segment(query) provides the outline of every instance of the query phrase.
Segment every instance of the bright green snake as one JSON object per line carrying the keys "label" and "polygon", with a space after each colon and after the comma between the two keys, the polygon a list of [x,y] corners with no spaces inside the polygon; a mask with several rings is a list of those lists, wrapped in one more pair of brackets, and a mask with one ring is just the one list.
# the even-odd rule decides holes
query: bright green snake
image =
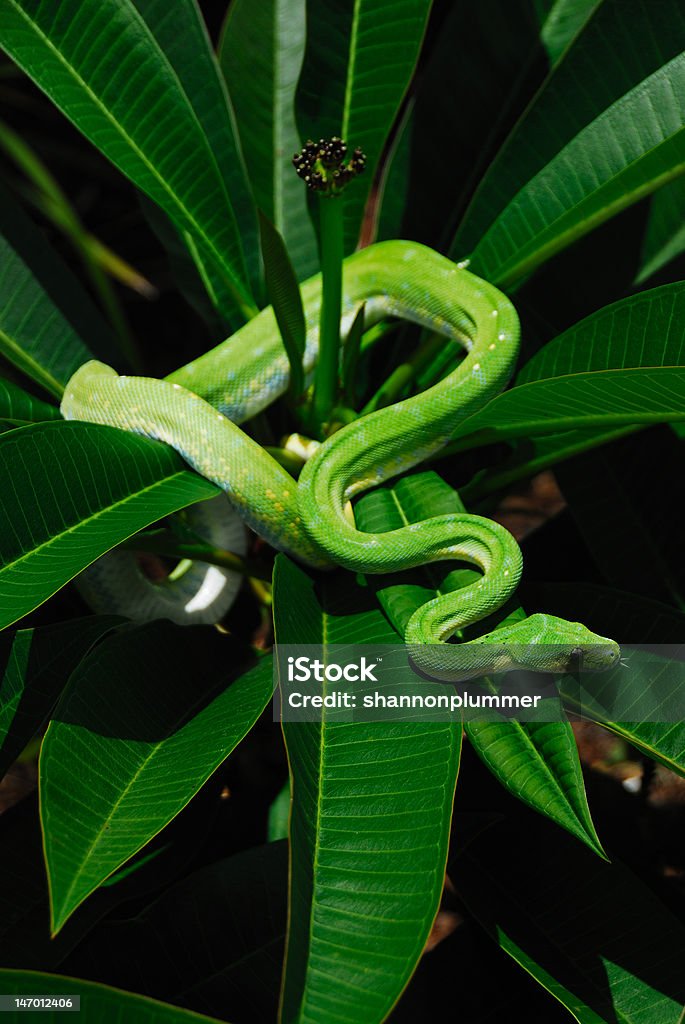
{"label": "bright green snake", "polygon": [[[518,354],[519,323],[511,302],[494,287],[426,247],[411,242],[388,241],[365,248],[343,261],[343,337],[363,302],[365,328],[389,315],[418,323],[459,344],[467,353],[453,372],[425,392],[359,418],[330,436],[306,463],[298,482],[238,426],[282,395],[288,387],[289,366],[272,309],[263,310],[225,342],[163,380],[123,376],[97,361],[84,364],[68,382],[60,409],[65,418],[107,424],[163,441],[177,450],[193,469],[222,488],[243,521],[273,546],[316,568],[337,566],[367,574],[389,573],[440,560],[456,559],[476,565],[483,573],[476,583],[428,601],[410,618],[404,639],[411,645],[442,644],[460,629],[498,610],[513,593],[521,577],[522,561],[518,544],[500,524],[471,514],[440,515],[381,534],[361,533],[345,513],[348,499],[421,463],[448,443],[459,425],[507,385]],[[471,649],[473,674],[488,663],[487,644],[509,644],[526,653],[514,663],[546,671],[565,670],[571,653],[582,650],[585,668],[605,668],[619,660],[618,646],[584,627],[549,615],[538,614],[459,647]],[[311,372],[317,356],[321,285],[318,275],[301,286],[307,329],[305,372]]]}

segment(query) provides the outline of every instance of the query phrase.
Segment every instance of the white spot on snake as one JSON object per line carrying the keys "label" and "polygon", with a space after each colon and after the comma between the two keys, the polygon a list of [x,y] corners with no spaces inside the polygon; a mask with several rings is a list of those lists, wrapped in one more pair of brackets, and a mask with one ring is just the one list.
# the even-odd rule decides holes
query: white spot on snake
{"label": "white spot on snake", "polygon": [[488,347],[490,351],[492,351],[496,349],[496,345],[495,343],[491,343]]}
{"label": "white spot on snake", "polygon": [[493,317],[497,317],[498,315],[498,310],[496,309],[494,309],[491,314]]}
{"label": "white spot on snake", "polygon": [[480,370],[480,365],[479,363],[475,363],[473,367],[473,370],[474,372]]}
{"label": "white spot on snake", "polygon": [[503,574],[504,576],[508,576],[510,573],[508,569],[506,570],[504,570]]}
{"label": "white spot on snake", "polygon": [[500,333],[498,336],[499,340],[503,341],[506,340],[507,337],[505,333]]}
{"label": "white spot on snake", "polygon": [[469,266],[470,262],[470,259],[466,259],[457,263],[457,267],[460,269],[465,269]]}
{"label": "white spot on snake", "polygon": [[173,386],[174,389],[179,390],[181,389],[180,385],[179,385],[176,383],[174,383]]}

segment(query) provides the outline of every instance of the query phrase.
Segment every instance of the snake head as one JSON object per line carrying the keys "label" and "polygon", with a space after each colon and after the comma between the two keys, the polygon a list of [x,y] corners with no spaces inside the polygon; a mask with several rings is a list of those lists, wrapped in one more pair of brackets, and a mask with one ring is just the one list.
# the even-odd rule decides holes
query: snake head
{"label": "snake head", "polygon": [[616,666],[620,660],[620,647],[616,642],[593,632],[581,623],[569,621],[546,614],[534,614],[521,624],[521,630],[533,631],[535,642],[526,644],[524,650],[516,655],[516,660],[527,667],[541,671],[556,672],[581,671],[585,672],[604,671]]}

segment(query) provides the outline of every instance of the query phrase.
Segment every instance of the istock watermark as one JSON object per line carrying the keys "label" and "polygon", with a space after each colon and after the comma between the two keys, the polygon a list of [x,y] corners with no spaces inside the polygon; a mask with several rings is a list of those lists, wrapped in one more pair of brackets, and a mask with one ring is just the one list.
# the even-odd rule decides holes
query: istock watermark
{"label": "istock watermark", "polygon": [[531,645],[434,645],[420,648],[397,645],[277,645],[274,660],[275,685],[274,717],[287,722],[308,721],[401,721],[442,722],[515,720],[524,721],[565,721],[569,712],[605,722],[679,722],[685,719],[685,647],[661,646],[624,646],[618,658],[614,651],[559,646],[541,651]]}
{"label": "istock watermark", "polygon": [[343,665],[336,662],[327,663],[317,658],[313,660],[305,655],[299,657],[287,656],[287,676],[288,682],[307,682],[313,679],[318,682],[338,682],[342,680],[349,682],[365,682],[369,681],[378,682],[375,672],[375,664],[370,664],[363,655],[359,662],[351,662]]}

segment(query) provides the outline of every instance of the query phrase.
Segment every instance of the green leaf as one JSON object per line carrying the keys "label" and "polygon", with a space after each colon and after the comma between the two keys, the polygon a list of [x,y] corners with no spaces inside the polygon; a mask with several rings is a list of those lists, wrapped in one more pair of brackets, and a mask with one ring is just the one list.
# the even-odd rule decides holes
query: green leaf
{"label": "green leaf", "polygon": [[53,931],[58,932],[69,916],[100,884],[147,843],[177,815],[254,724],[272,694],[272,668],[268,658],[236,679],[236,646],[209,626],[178,628],[163,620],[112,636],[99,645],[76,669],[51,721],[42,746],[40,762],[41,813],[51,897]]}
{"label": "green leaf", "polygon": [[653,367],[579,373],[536,381],[518,386],[493,399],[479,412],[463,421],[456,434],[459,449],[479,446],[511,438],[550,434],[579,429],[599,428],[607,432],[626,425],[679,421],[685,420],[685,367]]}
{"label": "green leaf", "polygon": [[[680,1024],[685,995],[682,962],[685,951],[685,932],[680,922],[637,877],[619,863],[606,864],[538,818],[524,824],[494,824],[450,863],[450,876],[468,909],[504,950],[584,1024]],[[502,852],[506,850],[506,864],[502,864]]]}
{"label": "green leaf", "polygon": [[685,251],[685,177],[681,177],[662,188],[651,199],[648,223],[642,248],[640,269],[635,279],[635,284],[641,284]]}
{"label": "green leaf", "polygon": [[0,353],[10,362],[54,397],[60,398],[67,381],[80,365],[92,357],[90,352],[45,292],[36,278],[5,238],[0,237]]}
{"label": "green leaf", "polygon": [[[679,0],[666,0],[658,5],[644,4],[639,0],[604,0],[547,80],[491,166],[469,208],[451,249],[456,258],[471,252],[474,271],[503,286],[517,281],[566,245],[683,171],[683,116],[681,79],[685,74],[685,20]],[[630,53],[630,59],[617,60],[618,54]],[[640,48],[633,45],[636,38],[644,41]]]}
{"label": "green leaf", "polygon": [[[514,397],[519,386],[551,378],[560,378],[592,371],[661,366],[682,366],[685,362],[685,346],[680,325],[685,315],[685,283],[677,282],[634,295],[602,308],[554,338],[526,363],[516,378],[515,387],[510,394]],[[605,444],[637,428],[632,424],[620,421],[598,430],[596,426],[575,429],[569,421],[562,432],[539,437],[530,437],[519,443],[510,459],[491,470],[481,474],[464,489],[464,495],[473,500],[566,459]],[[513,409],[518,399],[507,399],[509,409]],[[487,407],[497,418],[499,406]],[[532,392],[523,391],[519,397],[525,400]],[[537,424],[547,431],[555,428]]]}
{"label": "green leaf", "polygon": [[[164,0],[132,0],[173,69],[207,138],[210,150],[214,155],[229,200],[235,215],[249,275],[255,294],[259,294],[261,287],[261,268],[255,207],[239,142],[233,111],[197,0],[180,0],[171,5]],[[218,295],[216,306],[230,312],[234,304],[219,273],[212,273],[212,287]]]}
{"label": "green leaf", "polygon": [[[370,1024],[384,1020],[408,980],[425,944],[441,894],[453,795],[460,752],[461,730],[449,724],[334,722],[324,710],[322,723],[283,723],[292,779],[290,917],[281,1014],[282,1024],[334,1018]],[[398,638],[364,589],[342,574],[317,584],[284,556],[278,556],[274,579],[274,607],[277,642],[322,644],[324,659],[329,643],[396,643]]]}
{"label": "green leaf", "polygon": [[[216,1018],[211,1018],[175,1007],[144,997],[87,981],[57,975],[38,972],[0,969],[0,986],[5,995],[77,995],[81,997],[82,1007],[90,1017],[104,1024],[120,1024],[121,1020],[134,1021],[138,1024],[189,1024],[198,1023],[219,1024]],[[62,1011],[43,1011],[45,1021],[61,1019]]]}
{"label": "green leaf", "polygon": [[605,856],[594,826],[588,805],[576,742],[570,723],[565,720],[540,723],[501,720],[489,722],[475,721],[465,723],[466,734],[479,756],[503,785],[519,799],[555,822],[582,841],[597,854]]}
{"label": "green leaf", "polygon": [[219,60],[237,116],[241,140],[255,201],[284,238],[299,280],[306,279],[318,271],[318,258],[315,234],[307,208],[305,187],[295,174],[291,161],[293,154],[302,147],[295,121],[295,93],[304,55],[306,33],[305,16],[306,0],[267,0],[256,5],[248,0],[234,0],[229,8],[219,48]]}
{"label": "green leaf", "polygon": [[58,408],[32,396],[11,381],[0,378],[0,420],[5,424],[15,426],[21,426],[40,421],[58,420],[61,418]]}
{"label": "green leaf", "polygon": [[2,310],[2,330],[9,333],[10,345],[2,354],[17,366],[16,359],[25,359],[27,370],[21,363],[20,368],[35,380],[34,363],[40,384],[45,379],[51,394],[59,395],[68,379],[81,363],[96,356],[109,364],[115,364],[119,354],[110,328],[86,291],[53,248],[45,234],[38,228],[9,191],[0,182],[0,225],[3,273],[0,286],[0,306]]}
{"label": "green leaf", "polygon": [[25,747],[47,718],[70,674],[93,644],[107,632],[126,620],[113,616],[86,616],[70,622],[0,634],[0,662],[4,667],[0,685],[0,778]]}
{"label": "green leaf", "polygon": [[340,136],[352,147],[361,147],[367,157],[366,174],[351,184],[345,194],[345,251],[350,252],[356,247],[365,207],[384,146],[414,71],[431,7],[431,0],[310,0],[307,4],[307,47],[297,95],[298,124],[304,137],[314,138]]}
{"label": "green leaf", "polygon": [[267,292],[279,329],[288,358],[290,369],[290,392],[295,399],[304,391],[303,359],[306,341],[306,328],[303,304],[297,280],[284,240],[277,229],[260,210],[259,223]]}
{"label": "green leaf", "polygon": [[[474,271],[506,288],[515,283],[583,235],[685,171],[685,104],[681,99],[685,91],[685,59],[684,55],[674,59],[630,92],[579,133],[550,163],[532,179],[501,214],[473,251],[472,262]],[[652,116],[655,109],[661,111],[658,120]]]}
{"label": "green leaf", "polygon": [[[604,855],[590,816],[575,740],[570,724],[566,720],[542,723],[494,720],[465,722],[465,731],[476,752],[501,783],[516,796],[585,842],[596,852]],[[403,478],[363,496],[355,505],[355,520],[360,529],[372,532],[384,532],[437,515],[464,512],[464,507],[458,494],[436,474],[430,471]],[[414,610],[439,594],[459,589],[479,575],[475,570],[444,563],[424,566],[414,572],[398,574],[395,579],[382,578],[376,589],[380,603],[395,626],[402,631]],[[504,609],[469,630],[469,635],[480,635],[507,620],[512,622],[526,615],[513,599]]]}
{"label": "green leaf", "polygon": [[[66,0],[57,10],[36,0],[6,0],[3,42],[9,53],[89,139],[146,194],[160,205],[194,244],[201,263],[210,265],[231,295],[234,307],[248,317],[255,311],[238,226],[208,136],[179,76],[177,49],[173,59],[166,54],[132,0]],[[149,10],[152,23],[156,24],[153,5]]]}
{"label": "green leaf", "polygon": [[277,1017],[281,967],[286,926],[288,854],[287,843],[277,842],[245,851],[196,870],[157,897],[134,916],[105,921],[88,936],[88,941],[70,958],[69,969],[122,988],[131,989],[205,1013],[231,1016],[238,1021],[273,1022]]}
{"label": "green leaf", "polygon": [[554,338],[526,363],[516,378],[517,385],[544,379],[592,371],[644,367],[685,365],[685,339],[680,325],[685,317],[685,282],[676,282],[633,295],[602,308]]}
{"label": "green leaf", "polygon": [[34,424],[0,435],[0,479],[6,482],[0,504],[0,628],[12,623],[41,604],[101,555],[125,539],[168,514],[218,493],[215,485],[188,470],[179,456],[166,446],[113,428],[76,422],[59,422]]}
{"label": "green leaf", "polygon": [[540,26],[540,37],[552,65],[556,64],[566,49],[604,0],[534,0],[539,10]]}

